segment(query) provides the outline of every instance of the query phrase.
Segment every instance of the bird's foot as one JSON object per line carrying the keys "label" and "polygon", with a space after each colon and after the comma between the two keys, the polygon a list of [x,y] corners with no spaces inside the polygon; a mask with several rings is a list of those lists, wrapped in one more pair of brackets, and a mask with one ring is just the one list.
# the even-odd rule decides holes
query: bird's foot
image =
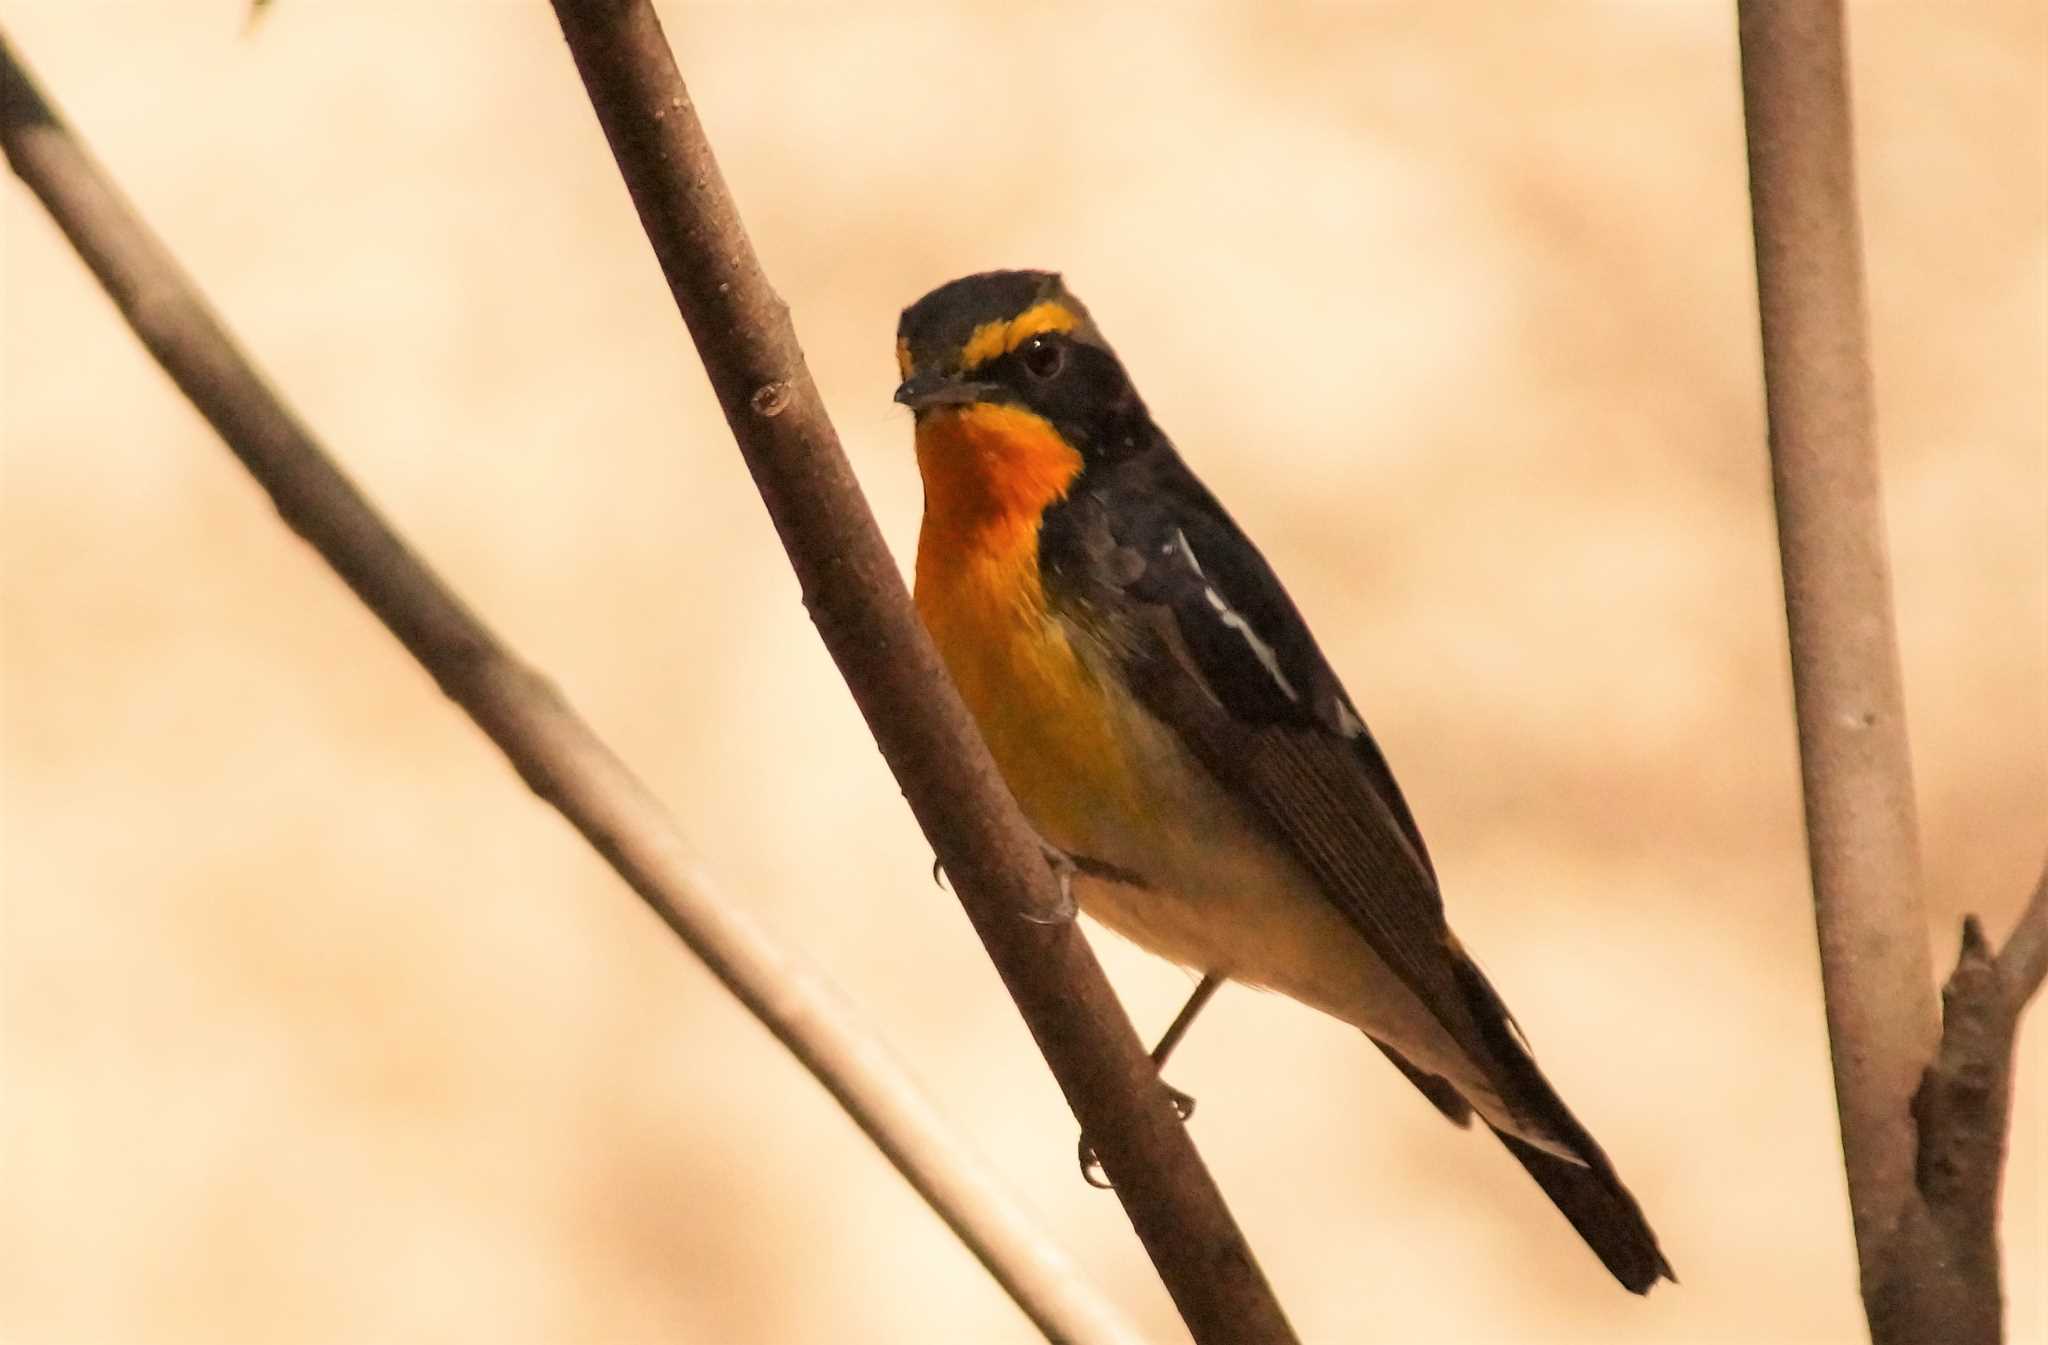
{"label": "bird's foot", "polygon": [[[1085,1132],[1079,1138],[1077,1156],[1084,1182],[1097,1189],[1110,1190],[1115,1186],[1105,1173],[1089,1137]],[[1195,1108],[1196,1100],[1193,1096],[1162,1082],[1161,1086],[1166,1090],[1180,1120],[1184,1123],[1190,1119]]]}
{"label": "bird's foot", "polygon": [[1077,907],[1073,891],[1073,880],[1078,870],[1075,861],[1062,850],[1041,839],[1040,844],[1043,855],[1056,880],[1058,892],[1058,902],[1051,914],[1042,916],[1026,912],[1024,918],[1035,923],[1050,925],[1070,923],[1075,919]]}
{"label": "bird's foot", "polygon": [[[1078,910],[1072,889],[1073,879],[1078,870],[1076,862],[1064,852],[1041,839],[1040,844],[1045,860],[1055,877],[1058,887],[1058,900],[1051,914],[1042,917],[1026,913],[1024,918],[1040,924],[1053,925],[1073,922]],[[951,887],[942,861],[935,856],[931,868],[931,877],[935,885],[944,890]]]}
{"label": "bird's foot", "polygon": [[[1057,882],[1058,900],[1051,914],[1042,916],[1026,913],[1024,918],[1040,924],[1053,925],[1073,922],[1078,910],[1072,888],[1074,875],[1079,871],[1076,862],[1063,851],[1041,839],[1040,844],[1043,855]],[[941,859],[934,857],[931,868],[931,877],[935,885],[945,891],[950,885]]]}

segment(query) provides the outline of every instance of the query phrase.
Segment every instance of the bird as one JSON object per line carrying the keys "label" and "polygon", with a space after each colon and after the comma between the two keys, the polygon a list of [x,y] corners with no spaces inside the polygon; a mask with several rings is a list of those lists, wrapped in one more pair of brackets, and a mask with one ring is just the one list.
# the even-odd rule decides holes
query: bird
{"label": "bird", "polygon": [[1219,983],[1229,980],[1277,991],[1361,1030],[1434,1107],[1462,1127],[1476,1114],[1543,1189],[1623,1287],[1640,1294],[1674,1275],[1647,1220],[1605,1153],[1548,1082],[1502,998],[1449,927],[1432,857],[1382,752],[1272,567],[1162,432],[1090,313],[1054,271],[1010,270],[973,274],[937,287],[901,313],[895,400],[911,409],[924,504],[914,564],[914,605],[1004,779],[1082,912],[1137,944],[1201,974],[1199,987],[1153,1055],[1160,1064]]}

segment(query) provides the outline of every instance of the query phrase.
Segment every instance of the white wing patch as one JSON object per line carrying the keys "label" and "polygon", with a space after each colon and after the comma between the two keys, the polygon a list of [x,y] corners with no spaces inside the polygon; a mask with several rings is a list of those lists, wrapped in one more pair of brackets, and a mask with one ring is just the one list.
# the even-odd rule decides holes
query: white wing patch
{"label": "white wing patch", "polygon": [[[1275,651],[1256,631],[1245,617],[1234,609],[1213,586],[1205,582],[1203,590],[1205,598],[1225,626],[1237,631],[1245,640],[1260,663],[1277,685],[1290,700],[1299,702],[1300,697],[1281,667]],[[1169,553],[1177,547],[1197,576],[1206,579],[1205,573],[1181,530],[1176,529],[1174,541],[1164,549]]]}
{"label": "white wing patch", "polygon": [[1345,700],[1340,696],[1335,699],[1337,727],[1341,735],[1348,738],[1355,738],[1365,733],[1365,726]]}

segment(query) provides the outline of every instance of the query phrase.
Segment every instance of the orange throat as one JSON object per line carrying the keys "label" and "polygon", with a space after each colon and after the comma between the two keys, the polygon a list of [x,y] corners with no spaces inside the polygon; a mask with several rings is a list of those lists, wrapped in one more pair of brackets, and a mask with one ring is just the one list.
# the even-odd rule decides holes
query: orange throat
{"label": "orange throat", "polygon": [[919,559],[919,579],[925,576],[927,551],[934,562],[946,564],[973,559],[970,553],[1028,544],[1035,557],[1037,528],[1044,509],[1063,498],[1083,467],[1080,455],[1044,418],[1020,408],[989,403],[927,411],[916,427],[916,453],[926,495]]}
{"label": "orange throat", "polygon": [[1006,613],[1015,621],[1043,616],[1044,596],[1038,573],[1038,530],[1045,509],[1064,497],[1083,465],[1079,454],[1044,418],[1016,407],[982,403],[925,413],[916,429],[916,452],[926,495],[916,566],[916,589],[920,610],[951,665],[957,662],[940,627],[967,622],[975,625]]}
{"label": "orange throat", "polygon": [[1075,780],[1101,779],[1117,756],[1098,690],[1049,607],[1039,570],[1039,527],[1045,509],[1065,496],[1083,467],[1081,457],[1043,418],[1018,408],[980,404],[925,414],[917,428],[916,449],[927,498],[916,563],[915,598],[920,615],[1020,804],[1047,839],[1070,848],[1083,843],[1094,801],[1074,795]]}
{"label": "orange throat", "polygon": [[917,556],[915,590],[918,608],[954,675],[979,715],[971,683],[976,654],[1015,638],[1030,638],[1044,621],[1046,604],[1038,566],[1039,527],[1045,510],[1064,496],[1082,468],[1081,456],[1045,419],[1023,409],[989,403],[926,412],[916,427],[916,450],[926,498]]}

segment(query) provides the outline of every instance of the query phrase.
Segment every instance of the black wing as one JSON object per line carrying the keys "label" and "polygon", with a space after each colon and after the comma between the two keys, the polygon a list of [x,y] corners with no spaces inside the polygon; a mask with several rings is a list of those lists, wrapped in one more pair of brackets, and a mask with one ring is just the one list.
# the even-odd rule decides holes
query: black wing
{"label": "black wing", "polygon": [[1135,691],[1309,871],[1373,948],[1460,1040],[1474,1041],[1474,1025],[1464,1005],[1434,872],[1418,828],[1380,751],[1292,603],[1258,551],[1168,446],[1106,469],[1046,516],[1040,558],[1048,581],[1125,659]]}
{"label": "black wing", "polygon": [[[1126,675],[1141,698],[1306,869],[1381,958],[1492,1077],[1508,1107],[1578,1158],[1570,1162],[1503,1130],[1496,1132],[1625,1286],[1640,1294],[1671,1271],[1647,1222],[1601,1150],[1543,1077],[1498,996],[1449,933],[1436,878],[1418,829],[1382,755],[1288,596],[1256,548],[1162,440],[1148,451],[1107,468],[1047,515],[1040,537],[1044,578],[1124,661]],[[1380,1043],[1389,1058],[1449,1119],[1464,1125],[1471,1111],[1456,1089]]]}

